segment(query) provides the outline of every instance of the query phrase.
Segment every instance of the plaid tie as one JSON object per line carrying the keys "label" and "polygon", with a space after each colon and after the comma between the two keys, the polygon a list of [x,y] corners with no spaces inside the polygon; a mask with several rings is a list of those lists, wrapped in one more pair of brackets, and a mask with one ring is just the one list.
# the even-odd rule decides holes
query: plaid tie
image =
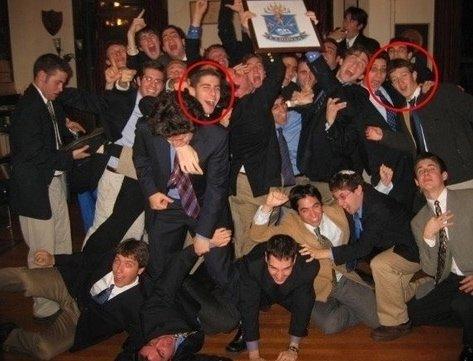
{"label": "plaid tie", "polygon": [[[331,242],[328,238],[321,234],[320,229],[320,227],[315,227],[314,232],[316,235],[319,242],[325,249],[329,249],[333,246]],[[337,283],[337,279],[335,270],[334,270],[332,266],[332,284],[334,287]]]}
{"label": "plaid tie", "polygon": [[101,305],[108,301],[114,287],[114,284],[111,284],[110,286],[106,288],[96,295],[92,297],[95,302]]}
{"label": "plaid tie", "polygon": [[47,102],[48,113],[49,112],[53,125],[55,136],[56,145],[56,149],[58,149],[62,146],[62,142],[58,126],[57,118],[56,118],[52,102],[49,99]]}
{"label": "plaid tie", "polygon": [[[396,114],[392,111],[386,108],[386,121],[389,126],[391,130],[396,131]],[[391,104],[379,89],[374,93],[380,98],[380,99],[384,104],[391,105]]]}
{"label": "plaid tie", "polygon": [[283,134],[283,128],[277,128],[278,136],[278,141],[280,150],[281,160],[281,174],[283,182],[283,186],[293,186],[296,182],[292,166],[290,159],[289,150],[287,142]]}
{"label": "plaid tie", "polygon": [[[445,228],[441,228],[439,232],[439,241],[438,260],[437,269],[435,277],[435,283],[439,283],[445,268],[447,253],[447,241],[448,239]],[[442,213],[438,199],[434,204],[436,216],[439,217]]]}
{"label": "plaid tie", "polygon": [[188,174],[185,174],[181,171],[178,160],[178,156],[176,153],[174,160],[174,167],[167,185],[168,187],[177,189],[180,197],[182,207],[187,215],[195,219],[198,216],[200,209],[194,189]]}

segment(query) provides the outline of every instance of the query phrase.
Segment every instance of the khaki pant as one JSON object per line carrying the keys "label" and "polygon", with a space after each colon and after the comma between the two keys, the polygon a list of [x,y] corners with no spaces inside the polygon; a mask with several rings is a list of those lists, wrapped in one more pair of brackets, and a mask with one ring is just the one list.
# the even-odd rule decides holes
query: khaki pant
{"label": "khaki pant", "polygon": [[70,349],[73,344],[76,326],[80,313],[75,301],[70,295],[58,270],[54,268],[45,268],[29,269],[22,267],[16,268],[5,268],[0,270],[0,290],[11,292],[23,292],[26,297],[41,297],[53,300],[59,305],[61,312],[52,324],[38,332],[32,332],[24,330],[20,328],[14,329],[8,336],[3,345],[5,351],[24,353],[36,358],[43,360],[48,360],[61,353]]}
{"label": "khaki pant", "polygon": [[421,269],[419,263],[411,262],[393,252],[392,247],[373,258],[370,264],[375,285],[376,300],[378,317],[381,325],[386,326],[396,326],[406,322],[409,320],[406,303],[409,300],[414,296],[415,292],[416,284],[410,282],[414,273]]}
{"label": "khaki pant", "polygon": [[[68,254],[72,253],[71,234],[67,200],[66,175],[54,176],[49,186],[49,198],[52,214],[52,218],[45,220],[19,216],[20,225],[24,240],[29,247],[28,258],[28,268],[37,268],[34,262],[34,255],[36,251],[42,249],[47,251],[52,254]],[[37,317],[47,317],[53,314],[59,310],[59,304],[42,298],[35,298],[33,308],[34,315]]]}

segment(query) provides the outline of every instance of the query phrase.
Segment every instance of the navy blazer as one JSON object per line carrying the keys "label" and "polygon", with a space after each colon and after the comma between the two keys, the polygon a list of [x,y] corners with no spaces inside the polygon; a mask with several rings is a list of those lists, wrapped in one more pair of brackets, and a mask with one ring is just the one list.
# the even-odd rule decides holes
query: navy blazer
{"label": "navy blazer", "polygon": [[[207,238],[211,238],[227,197],[228,191],[229,164],[228,133],[224,128],[218,125],[211,125],[207,126],[197,126],[190,144],[198,154],[199,164],[203,171],[204,175],[191,175],[190,177],[201,209],[197,221],[195,232]],[[172,171],[170,155],[170,144],[163,136],[153,135],[151,129],[146,120],[142,120],[137,123],[135,141],[133,148],[133,160],[141,188],[146,198],[158,192],[168,194],[168,182]]]}

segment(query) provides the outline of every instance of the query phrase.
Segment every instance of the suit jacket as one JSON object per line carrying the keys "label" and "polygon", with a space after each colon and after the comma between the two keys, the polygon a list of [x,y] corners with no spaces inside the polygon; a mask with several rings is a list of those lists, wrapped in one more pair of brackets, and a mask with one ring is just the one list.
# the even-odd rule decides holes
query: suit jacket
{"label": "suit jacket", "polygon": [[[357,126],[360,138],[363,140],[363,146],[360,147],[361,157],[364,162],[364,168],[371,177],[371,182],[374,186],[380,181],[379,168],[383,163],[393,169],[393,184],[394,186],[389,195],[401,203],[405,205],[407,209],[411,209],[414,196],[416,190],[412,174],[413,174],[412,141],[404,122],[402,114],[396,112],[396,129],[392,130],[376,107],[375,107],[367,97],[357,121]],[[364,133],[367,126],[375,126],[381,128],[383,132],[383,139],[376,141],[367,140]]]}
{"label": "suit jacket", "polygon": [[245,341],[254,341],[260,338],[258,320],[260,305],[269,305],[277,303],[283,306],[291,312],[291,318],[289,330],[290,335],[302,337],[307,335],[307,329],[314,302],[313,281],[319,268],[319,262],[306,263],[306,258],[298,255],[291,274],[282,286],[276,284],[269,273],[265,258],[266,242],[256,246],[248,255],[244,256],[239,265],[239,307],[242,318],[242,328]]}
{"label": "suit jacket", "polygon": [[341,264],[354,259],[364,258],[368,256],[372,257],[381,252],[393,247],[395,252],[409,261],[414,262],[419,262],[418,249],[410,228],[410,213],[399,203],[392,198],[377,191],[369,183],[363,186],[364,194],[362,208],[362,219],[361,217],[362,230],[359,241],[354,240],[354,225],[352,215],[347,215],[350,226],[351,241],[346,245],[338,246],[332,248],[333,257],[336,264]]}
{"label": "suit jacket", "polygon": [[[66,152],[56,149],[56,144],[53,123],[46,105],[37,89],[31,84],[20,99],[12,115],[10,131],[11,157],[10,204],[13,210],[20,215],[38,219],[51,219],[51,206],[49,201],[48,188],[54,175],[54,170],[66,171],[71,169],[73,163],[72,152]],[[65,113],[59,101],[52,101],[59,129],[63,142],[67,142],[66,137],[70,134],[65,126]]]}
{"label": "suit jacket", "polygon": [[118,333],[125,331],[129,334],[134,334],[139,326],[139,310],[144,298],[140,284],[121,293],[102,305],[97,304],[90,295],[90,290],[95,283],[111,271],[115,253],[112,249],[106,252],[95,252],[91,247],[82,252],[71,255],[56,255],[55,258],[57,267],[62,276],[70,294],[76,301],[80,310],[80,314],[75,332],[74,343],[70,350],[77,351],[98,343]]}
{"label": "suit jacket", "polygon": [[[367,37],[361,33],[359,33],[354,42],[352,46],[359,45],[360,45],[367,49],[370,53],[374,54],[380,47],[380,45],[378,41],[372,38]],[[347,50],[346,42],[344,39],[339,45],[340,50],[341,54],[344,54]]]}
{"label": "suit jacket", "polygon": [[231,153],[230,176],[230,182],[231,194],[236,194],[236,183],[238,174],[243,164],[254,198],[268,193],[270,187],[281,185],[281,163],[278,143],[273,116],[272,117],[271,109],[280,91],[284,75],[284,65],[279,57],[275,57],[272,61],[265,61],[267,75],[261,87],[239,99],[233,110],[229,126],[230,132],[230,149]]}
{"label": "suit jacket", "polygon": [[[209,126],[198,126],[190,144],[199,155],[199,162],[204,174],[190,176],[201,209],[198,217],[195,232],[207,238],[212,238],[215,226],[223,209],[228,189],[229,158],[228,147],[228,132],[223,128],[216,125]],[[135,141],[133,149],[133,160],[141,188],[146,198],[158,192],[168,194],[168,183],[172,170],[170,155],[170,146],[167,140],[161,136],[154,136],[147,122],[143,120],[137,124]]]}
{"label": "suit jacket", "polygon": [[[266,241],[271,237],[278,234],[285,234],[295,239],[299,244],[312,246],[318,248],[322,248],[321,244],[314,234],[309,231],[300,217],[296,213],[292,212],[283,217],[282,222],[278,225],[258,225],[252,224],[249,235],[252,240],[256,242],[262,242]],[[332,260],[323,259],[319,260],[320,268],[315,278],[313,283],[315,295],[317,301],[326,302],[332,290],[332,278],[333,276],[332,269],[334,269],[353,281],[366,285],[356,272],[347,272],[345,265],[335,265]],[[347,219],[342,208],[338,206],[324,205],[323,210],[325,215],[337,225],[342,232],[341,240],[342,244],[347,244],[349,239],[349,227]]]}
{"label": "suit jacket", "polygon": [[[430,103],[417,111],[420,118],[427,144],[428,150],[438,155],[444,160],[448,167],[449,179],[449,183],[454,184],[473,179],[473,97],[469,94],[460,90],[455,84],[441,84]],[[426,95],[416,102],[418,104]]]}
{"label": "suit jacket", "polygon": [[[473,222],[471,216],[471,211],[473,211],[473,189],[467,189],[465,190],[447,190],[447,210],[451,211],[454,216],[453,225],[448,228],[447,257],[453,256],[457,265],[465,275],[473,275]],[[434,247],[430,247],[423,239],[423,234],[425,226],[428,220],[435,215],[431,208],[426,204],[411,221],[412,230],[419,249],[421,267],[424,272],[434,277],[437,270],[439,241],[437,233],[435,239],[436,243]],[[445,267],[441,280],[445,279],[449,274],[451,270],[449,267]]]}

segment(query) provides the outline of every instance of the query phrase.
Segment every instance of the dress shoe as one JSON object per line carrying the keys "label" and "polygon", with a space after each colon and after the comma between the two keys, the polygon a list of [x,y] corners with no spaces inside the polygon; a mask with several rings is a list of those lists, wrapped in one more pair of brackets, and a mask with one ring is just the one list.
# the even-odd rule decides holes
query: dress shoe
{"label": "dress shoe", "polygon": [[473,347],[468,345],[465,345],[463,348],[462,352],[460,355],[459,361],[473,361]]}
{"label": "dress shoe", "polygon": [[243,339],[243,333],[240,325],[232,341],[226,346],[226,350],[229,352],[242,352],[242,351],[246,350],[246,343]]}
{"label": "dress shoe", "polygon": [[376,341],[389,341],[394,340],[409,333],[412,329],[412,325],[410,321],[396,326],[381,326],[375,329],[371,333],[371,337]]}
{"label": "dress shoe", "polygon": [[15,323],[9,322],[5,323],[1,323],[0,326],[0,350],[1,350],[4,343],[13,329],[18,328],[18,327]]}

